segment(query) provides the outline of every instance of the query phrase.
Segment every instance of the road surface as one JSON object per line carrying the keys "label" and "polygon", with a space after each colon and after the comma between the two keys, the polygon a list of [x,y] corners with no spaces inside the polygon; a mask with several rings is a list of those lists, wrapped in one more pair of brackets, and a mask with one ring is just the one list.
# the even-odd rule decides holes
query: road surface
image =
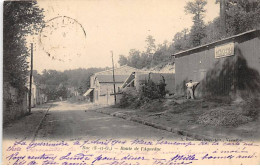
{"label": "road surface", "polygon": [[50,109],[37,134],[36,139],[55,140],[55,139],[60,140],[82,139],[87,138],[119,138],[123,139],[130,138],[159,139],[163,137],[163,138],[168,139],[181,140],[182,136],[169,132],[151,127],[131,121],[126,120],[119,118],[96,112],[95,110],[91,110],[92,105],[80,104],[63,101],[54,103]]}

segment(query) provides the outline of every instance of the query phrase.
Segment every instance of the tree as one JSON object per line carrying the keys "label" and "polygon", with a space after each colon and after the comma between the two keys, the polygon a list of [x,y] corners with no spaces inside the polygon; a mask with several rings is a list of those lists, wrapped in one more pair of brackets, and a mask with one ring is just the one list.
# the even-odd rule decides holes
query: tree
{"label": "tree", "polygon": [[147,53],[143,51],[141,54],[140,59],[140,63],[142,68],[147,67],[149,67],[151,63],[152,60],[150,56],[149,58],[149,54],[147,54]]}
{"label": "tree", "polygon": [[68,79],[67,75],[61,72],[54,70],[44,70],[42,75],[40,75],[38,80],[39,84],[43,84],[47,87],[42,91],[47,95],[48,99],[53,100],[54,100],[61,96],[64,97],[65,93],[67,93],[66,87],[68,84]]}
{"label": "tree", "polygon": [[206,36],[205,31],[205,27],[203,19],[204,19],[205,11],[206,13],[205,7],[207,3],[207,1],[205,0],[194,0],[196,1],[189,2],[186,4],[185,9],[186,14],[193,14],[193,23],[194,23],[191,29],[190,35],[192,43],[194,47],[200,45],[201,45],[201,39],[202,39]]}
{"label": "tree", "polygon": [[192,26],[190,34],[192,45],[194,47],[198,46],[202,44],[201,41],[202,39],[206,37],[205,28],[205,26],[203,22],[200,22],[196,23]]}
{"label": "tree", "polygon": [[123,55],[119,55],[119,59],[118,62],[120,66],[125,65],[129,64],[128,63],[128,61],[127,57],[126,57]]}
{"label": "tree", "polygon": [[133,49],[132,48],[129,52],[129,56],[128,58],[130,67],[131,66],[137,68],[142,68],[141,65],[142,63],[140,61],[140,54],[141,54],[139,50]]}
{"label": "tree", "polygon": [[198,21],[203,20],[206,10],[204,9],[207,3],[207,1],[205,0],[194,0],[196,1],[188,2],[187,3],[185,7],[185,12],[191,14],[195,15],[193,17],[193,22],[194,22]]}
{"label": "tree", "polygon": [[182,32],[178,32],[174,35],[173,42],[174,40],[174,45],[176,50],[179,51],[183,49],[182,42],[182,37],[183,39],[182,34],[183,36]]}
{"label": "tree", "polygon": [[224,6],[225,11],[221,11],[225,14],[225,20],[226,30],[227,36],[230,36],[238,34],[252,29],[256,29],[260,27],[260,1],[258,0],[216,0],[216,4],[222,2],[222,6],[223,4]]}
{"label": "tree", "polygon": [[218,17],[213,20],[213,21],[208,23],[205,29],[206,37],[201,40],[202,44],[210,43],[221,39],[221,38],[225,36],[224,31],[223,32],[222,27],[220,21],[220,17]]}
{"label": "tree", "polygon": [[226,18],[227,32],[229,36],[241,33],[252,29],[259,28],[260,26],[260,1],[258,0],[231,0],[226,3]]}
{"label": "tree", "polygon": [[43,10],[38,7],[36,1],[5,1],[4,4],[3,34],[3,73],[4,81],[9,83],[12,86],[18,89],[20,93],[24,92],[25,85],[27,81],[28,71],[27,73],[28,66],[28,62],[27,64],[26,58],[30,55],[29,50],[26,46],[26,36],[34,34],[37,34],[43,25],[44,24],[43,19]]}
{"label": "tree", "polygon": [[153,37],[154,36],[148,35],[145,41],[146,43],[146,51],[149,55],[150,54],[154,53],[156,49],[155,40]]}
{"label": "tree", "polygon": [[[145,41],[147,43],[146,47],[146,51],[144,51],[140,52],[140,51],[135,49],[131,49],[128,56],[126,57],[122,55],[121,54],[118,62],[121,66],[126,64],[133,67],[140,69],[145,68],[150,68],[154,66],[158,65],[162,66],[169,63],[171,61],[171,54],[174,53],[174,49],[173,45],[166,40],[162,44],[158,44],[157,48],[155,45],[155,40],[151,35],[147,37]],[[184,36],[188,36],[187,33],[187,29]]]}
{"label": "tree", "polygon": [[78,91],[81,95],[85,93],[90,87],[90,76],[94,73],[108,69],[109,68],[92,68],[84,69],[80,68],[78,69],[70,70],[66,70],[63,72],[58,71],[54,70],[43,70],[42,74],[38,74],[37,78],[38,83],[46,86],[44,90],[44,92],[48,97],[48,99],[53,100],[57,99],[60,96],[65,97],[70,89],[73,89],[74,91]]}
{"label": "tree", "polygon": [[190,37],[189,30],[186,28],[184,28],[181,32],[177,32],[174,37],[173,40],[174,44],[173,45],[175,49],[177,52],[183,50],[190,48],[192,45],[190,41]]}
{"label": "tree", "polygon": [[165,63],[169,63],[170,62],[171,54],[173,53],[170,49],[168,43],[167,45],[167,41],[163,41],[165,42],[163,44],[159,44],[157,48],[157,49],[153,55],[153,59],[151,63],[151,66],[161,65]]}
{"label": "tree", "polygon": [[60,85],[60,87],[58,87],[56,94],[58,99],[58,97],[67,98],[68,92],[67,88],[63,85]]}

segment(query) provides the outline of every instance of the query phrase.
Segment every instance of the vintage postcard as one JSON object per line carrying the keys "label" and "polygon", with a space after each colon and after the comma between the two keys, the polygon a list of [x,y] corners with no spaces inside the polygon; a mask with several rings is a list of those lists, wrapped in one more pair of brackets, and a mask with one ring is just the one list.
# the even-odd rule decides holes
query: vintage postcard
{"label": "vintage postcard", "polygon": [[3,135],[2,165],[9,165],[260,165],[260,25],[260,1],[256,0],[126,0],[50,0],[28,1],[7,1],[3,2]]}

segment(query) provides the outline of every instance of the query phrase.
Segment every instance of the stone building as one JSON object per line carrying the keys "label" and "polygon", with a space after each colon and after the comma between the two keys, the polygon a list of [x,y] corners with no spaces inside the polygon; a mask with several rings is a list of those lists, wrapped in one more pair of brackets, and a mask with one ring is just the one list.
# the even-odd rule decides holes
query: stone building
{"label": "stone building", "polygon": [[90,77],[90,89],[83,95],[85,96],[89,96],[92,103],[93,102],[99,104],[106,104],[110,105],[115,103],[114,100],[114,94],[116,93],[117,94],[121,86],[133,71],[139,71],[138,69],[124,65],[124,66],[119,67],[114,69],[115,82],[115,93],[114,91],[113,71],[114,70],[110,69],[105,71],[98,72],[94,74]]}

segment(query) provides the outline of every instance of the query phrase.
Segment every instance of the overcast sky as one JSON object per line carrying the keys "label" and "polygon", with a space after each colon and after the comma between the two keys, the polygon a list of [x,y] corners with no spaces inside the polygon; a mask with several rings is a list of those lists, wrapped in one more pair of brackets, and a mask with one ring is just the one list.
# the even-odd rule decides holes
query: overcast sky
{"label": "overcast sky", "polygon": [[[156,39],[156,44],[163,43],[163,40],[172,41],[174,34],[184,28],[190,28],[192,24],[192,15],[186,15],[184,11],[184,6],[188,0],[87,0],[69,1],[60,0],[53,1],[39,1],[39,6],[43,8],[46,21],[58,16],[67,16],[74,19],[81,24],[86,33],[85,39],[83,31],[79,25],[69,25],[64,28],[57,28],[58,32],[66,32],[66,34],[58,33],[47,37],[43,44],[39,44],[39,36],[34,39],[34,68],[40,72],[44,69],[64,70],[68,69],[111,66],[111,50],[113,50],[116,64],[120,54],[127,55],[130,49],[137,49],[141,51],[145,50],[145,39],[148,35],[152,35]],[[208,0],[208,5],[206,6],[207,14],[206,12],[205,22],[211,21],[219,15],[219,5],[215,4],[215,0]],[[47,49],[55,58],[62,59],[62,61],[51,59],[46,53]],[[59,23],[59,19],[53,21]]]}

